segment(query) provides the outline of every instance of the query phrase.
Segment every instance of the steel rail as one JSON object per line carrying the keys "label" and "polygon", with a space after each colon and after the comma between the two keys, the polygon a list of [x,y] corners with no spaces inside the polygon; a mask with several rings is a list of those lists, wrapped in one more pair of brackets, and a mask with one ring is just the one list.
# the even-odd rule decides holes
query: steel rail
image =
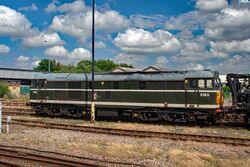
{"label": "steel rail", "polygon": [[58,157],[39,154],[40,153],[34,153],[23,151],[13,149],[5,148],[0,147],[0,157],[5,157],[12,158],[29,162],[36,162],[46,164],[61,166],[100,166],[95,163],[91,162],[93,163],[88,162],[80,161]]}
{"label": "steel rail", "polygon": [[128,136],[134,137],[151,138],[159,138],[177,140],[187,141],[206,142],[225,144],[235,145],[246,146],[250,146],[250,139],[246,138],[229,137],[213,135],[192,134],[182,133],[164,132],[154,131],[132,130],[113,128],[84,126],[68,124],[56,123],[47,122],[35,121],[19,119],[12,119],[12,124],[16,124],[20,125],[36,127],[55,129],[69,130],[85,132],[97,133],[113,135]]}
{"label": "steel rail", "polygon": [[31,111],[25,112],[21,111],[23,112],[13,111],[3,111],[2,114],[5,115],[10,115],[21,116],[19,115],[24,116],[35,116],[36,115],[35,112],[29,112]]}
{"label": "steel rail", "polygon": [[3,167],[5,166],[10,167],[10,166],[13,167],[23,167],[21,165],[11,162],[4,160],[0,159],[0,166]]}
{"label": "steel rail", "polygon": [[2,103],[7,104],[28,104],[30,102],[22,101],[2,101]]}
{"label": "steel rail", "polygon": [[116,161],[103,160],[95,158],[92,158],[80,156],[66,154],[52,151],[41,150],[39,149],[29,148],[21,146],[14,146],[4,145],[0,145],[0,148],[5,148],[16,149],[20,149],[28,151],[33,151],[41,153],[50,154],[54,154],[54,155],[67,157],[80,159],[83,160],[91,161],[95,162],[99,162],[104,164],[113,165],[118,165],[133,166],[137,166],[144,167],[144,165],[133,163],[124,162]]}
{"label": "steel rail", "polygon": [[22,110],[34,110],[29,106],[4,106],[3,104],[2,108],[5,109],[9,109]]}

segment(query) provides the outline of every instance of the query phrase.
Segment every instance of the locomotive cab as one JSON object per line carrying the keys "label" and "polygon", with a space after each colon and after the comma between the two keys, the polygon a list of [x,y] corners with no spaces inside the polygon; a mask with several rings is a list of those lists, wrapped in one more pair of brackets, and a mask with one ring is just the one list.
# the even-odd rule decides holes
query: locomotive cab
{"label": "locomotive cab", "polygon": [[194,92],[193,94],[189,94],[187,93],[187,104],[192,103],[197,103],[197,107],[198,106],[205,104],[215,105],[217,106],[216,110],[218,111],[222,108],[223,102],[224,101],[221,83],[219,78],[189,78],[185,79],[185,88],[186,92],[192,91]]}

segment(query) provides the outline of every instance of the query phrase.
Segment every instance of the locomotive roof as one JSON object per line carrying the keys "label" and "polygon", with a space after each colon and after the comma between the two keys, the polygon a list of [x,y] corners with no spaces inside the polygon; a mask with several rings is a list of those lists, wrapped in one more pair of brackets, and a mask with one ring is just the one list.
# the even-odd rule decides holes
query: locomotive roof
{"label": "locomotive roof", "polygon": [[[184,80],[187,78],[217,78],[219,77],[219,73],[215,71],[204,70],[202,71],[179,71],[159,72],[146,72],[114,73],[100,73],[95,74],[95,81],[124,81],[128,80],[157,81],[163,80],[166,81],[173,81]],[[77,73],[79,74],[73,73],[49,73],[45,74],[35,74],[33,78],[34,79],[44,79],[48,80],[65,81],[69,81],[67,80],[74,81],[90,81],[92,77],[91,74],[81,73],[83,74]]]}

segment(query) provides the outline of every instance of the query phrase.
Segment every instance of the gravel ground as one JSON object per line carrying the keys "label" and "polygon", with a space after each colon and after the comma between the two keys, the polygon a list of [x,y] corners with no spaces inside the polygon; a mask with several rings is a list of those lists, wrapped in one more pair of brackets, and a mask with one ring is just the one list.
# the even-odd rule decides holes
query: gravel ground
{"label": "gravel ground", "polygon": [[50,151],[54,151],[74,155],[105,160],[112,160],[117,161],[138,163],[147,166],[191,166],[195,167],[206,166],[236,166],[240,167],[246,166],[250,166],[250,154],[249,147],[229,146],[221,144],[190,142],[176,141],[160,139],[150,139],[115,136],[100,134],[77,132],[62,130],[57,130],[37,128],[28,128],[23,126],[11,125],[11,134],[6,134],[4,133],[0,135],[0,141],[2,145],[10,145],[21,146]]}
{"label": "gravel ground", "polygon": [[33,120],[51,122],[64,123],[68,123],[72,124],[89,126],[106,127],[119,128],[123,129],[148,130],[154,131],[171,132],[187,133],[192,134],[206,134],[217,135],[234,137],[238,137],[249,138],[250,140],[250,132],[249,128],[231,127],[211,127],[207,126],[203,127],[199,126],[175,125],[161,125],[145,124],[135,123],[113,122],[108,122],[98,121],[97,120],[95,124],[90,124],[89,121],[82,120],[76,119],[68,119],[43,117],[25,116],[12,116],[12,118],[21,119],[29,119]]}

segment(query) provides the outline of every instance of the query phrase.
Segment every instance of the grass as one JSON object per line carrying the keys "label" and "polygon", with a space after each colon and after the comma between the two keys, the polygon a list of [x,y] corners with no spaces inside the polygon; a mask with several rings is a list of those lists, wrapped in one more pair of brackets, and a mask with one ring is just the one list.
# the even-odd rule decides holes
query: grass
{"label": "grass", "polygon": [[142,160],[147,159],[153,159],[159,157],[163,152],[161,149],[144,145],[124,144],[119,143],[110,141],[93,140],[89,140],[86,142],[74,142],[72,141],[67,143],[62,147],[65,149],[82,149],[87,150],[89,154],[94,154],[105,157],[109,157],[117,159],[132,159],[134,158]]}
{"label": "grass", "polygon": [[246,167],[250,166],[250,154],[247,147],[235,147],[218,144],[190,142],[186,142],[158,139],[147,139],[124,137],[83,133],[68,131],[48,129],[38,128],[29,128],[21,126],[13,125],[11,133],[8,135],[4,134],[0,136],[0,141],[8,145],[12,145],[14,144],[27,146],[33,148],[41,148],[46,151],[47,149],[69,153],[74,153],[75,155],[91,157],[97,157],[111,160],[124,161],[128,160],[128,161],[141,164],[150,164],[146,166],[165,166],[190,167],[188,166],[197,167],[231,167],[235,166],[240,167]]}
{"label": "grass", "polygon": [[199,167],[203,166],[206,167],[215,166],[219,166],[219,160],[211,155],[212,154],[208,154],[196,152],[185,151],[178,149],[170,149],[167,153],[168,156],[170,161],[171,161],[176,165],[174,166],[187,167],[191,166],[194,167]]}

